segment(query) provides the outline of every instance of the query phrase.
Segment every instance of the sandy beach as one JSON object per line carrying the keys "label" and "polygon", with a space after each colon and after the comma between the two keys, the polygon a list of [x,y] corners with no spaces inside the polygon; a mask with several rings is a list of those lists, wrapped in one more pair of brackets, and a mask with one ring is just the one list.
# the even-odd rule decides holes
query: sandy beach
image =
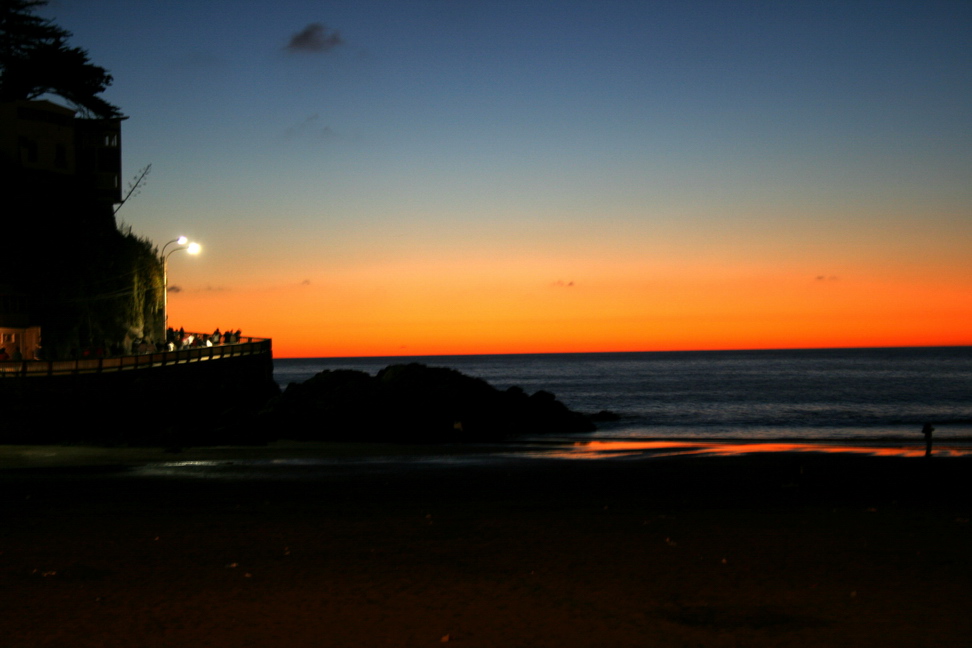
{"label": "sandy beach", "polygon": [[[107,455],[93,451],[71,460],[7,455],[2,462],[2,527],[0,539],[0,646],[428,646],[446,643],[467,646],[966,646],[972,636],[972,504],[960,494],[972,467],[968,457],[913,458],[783,452],[738,456],[684,456],[638,459],[567,460],[523,458],[481,460],[473,453],[440,452],[433,460],[416,460],[416,448],[335,446],[302,450],[302,457],[328,460],[286,478],[286,472],[235,471],[233,461],[252,461],[266,449],[192,451],[212,464],[200,474],[125,468],[180,461],[183,456],[133,450]],[[369,452],[387,458],[367,462]]]}

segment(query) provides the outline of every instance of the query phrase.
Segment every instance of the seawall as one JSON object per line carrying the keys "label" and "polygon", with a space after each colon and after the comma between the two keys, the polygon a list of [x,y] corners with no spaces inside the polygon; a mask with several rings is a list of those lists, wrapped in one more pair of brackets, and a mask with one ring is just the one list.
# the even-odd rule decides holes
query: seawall
{"label": "seawall", "polygon": [[256,430],[243,434],[240,430],[279,390],[273,379],[273,364],[270,340],[261,346],[237,355],[226,354],[215,357],[169,357],[166,362],[147,363],[145,355],[139,368],[113,369],[113,362],[108,369],[43,374],[37,366],[38,374],[6,373],[0,381],[0,443],[94,443],[132,445],[163,445],[180,446],[210,443],[243,443],[264,441]]}

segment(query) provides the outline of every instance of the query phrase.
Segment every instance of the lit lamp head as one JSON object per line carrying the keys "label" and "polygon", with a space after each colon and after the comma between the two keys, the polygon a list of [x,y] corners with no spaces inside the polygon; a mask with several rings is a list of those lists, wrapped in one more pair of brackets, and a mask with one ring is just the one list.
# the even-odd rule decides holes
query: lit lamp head
{"label": "lit lamp head", "polygon": [[[178,246],[185,246],[188,242],[188,238],[185,236],[180,236],[175,239],[168,241],[162,248],[160,255],[164,258],[167,256],[166,251],[170,245],[175,244]],[[177,247],[176,249],[181,249],[181,247]]]}
{"label": "lit lamp head", "polygon": [[192,254],[198,254],[201,250],[201,245],[195,242],[193,242],[188,245],[186,249],[187,253]]}

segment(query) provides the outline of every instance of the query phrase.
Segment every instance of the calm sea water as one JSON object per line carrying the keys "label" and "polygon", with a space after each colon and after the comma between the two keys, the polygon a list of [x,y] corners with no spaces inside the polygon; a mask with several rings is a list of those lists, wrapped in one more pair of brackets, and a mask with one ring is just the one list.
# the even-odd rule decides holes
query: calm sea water
{"label": "calm sea water", "polygon": [[609,410],[621,416],[620,421],[600,425],[599,431],[583,438],[636,440],[645,439],[858,440],[917,439],[925,421],[935,424],[937,438],[972,442],[972,347],[876,349],[503,355],[366,358],[308,358],[275,360],[275,378],[282,388],[291,382],[300,382],[325,369],[358,369],[372,374],[390,364],[416,362],[452,368],[483,379],[501,389],[517,384],[529,392],[542,389],[552,392],[573,409],[586,412]]}

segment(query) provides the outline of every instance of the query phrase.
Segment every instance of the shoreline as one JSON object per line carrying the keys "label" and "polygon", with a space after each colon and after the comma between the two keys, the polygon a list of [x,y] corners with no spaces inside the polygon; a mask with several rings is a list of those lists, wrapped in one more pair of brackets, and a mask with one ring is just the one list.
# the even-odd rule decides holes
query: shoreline
{"label": "shoreline", "polygon": [[[109,447],[90,445],[0,445],[0,470],[88,467],[134,467],[155,464],[202,462],[312,462],[316,460],[366,461],[373,458],[412,460],[457,457],[529,458],[557,460],[589,460],[593,459],[682,457],[701,456],[728,457],[761,453],[799,453],[854,454],[889,457],[924,458],[924,443],[891,439],[846,441],[807,439],[794,440],[710,439],[593,439],[587,440],[537,437],[508,443],[454,444],[409,444],[350,442],[313,442],[279,441],[253,446],[202,446],[171,450],[155,447]],[[933,458],[972,457],[972,443],[943,439],[934,445]]]}

